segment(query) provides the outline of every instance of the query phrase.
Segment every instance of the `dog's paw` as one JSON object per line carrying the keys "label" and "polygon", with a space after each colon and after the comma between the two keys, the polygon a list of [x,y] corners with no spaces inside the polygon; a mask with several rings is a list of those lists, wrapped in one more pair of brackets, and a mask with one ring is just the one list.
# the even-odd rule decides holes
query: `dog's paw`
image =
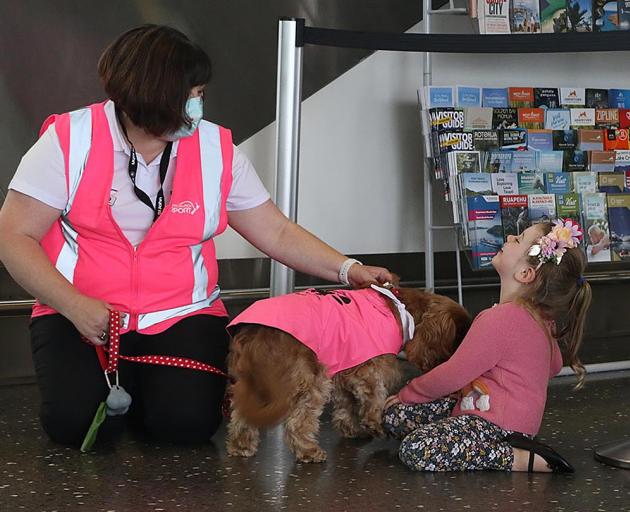
{"label": "dog's paw", "polygon": [[362,422],[361,426],[363,430],[364,435],[361,437],[365,437],[367,436],[376,438],[380,437],[384,437],[385,433],[382,424],[379,422]]}
{"label": "dog's paw", "polygon": [[252,447],[243,447],[227,446],[227,452],[229,456],[238,457],[250,457],[256,454],[258,448]]}
{"label": "dog's paw", "polygon": [[299,462],[308,463],[320,463],[326,461],[327,457],[327,452],[317,446],[299,453],[296,453],[296,457]]}

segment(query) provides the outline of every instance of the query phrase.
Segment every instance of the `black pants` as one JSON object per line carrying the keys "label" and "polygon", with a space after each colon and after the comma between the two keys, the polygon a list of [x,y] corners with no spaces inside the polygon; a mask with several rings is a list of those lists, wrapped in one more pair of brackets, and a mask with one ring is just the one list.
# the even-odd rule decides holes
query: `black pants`
{"label": "black pants", "polygon": [[[179,443],[207,443],[221,424],[221,408],[226,382],[224,377],[196,370],[130,362],[119,360],[120,384],[131,394],[133,402],[129,411],[125,416],[108,417],[99,430],[97,443],[103,445],[111,444],[122,432],[127,424],[155,441]],[[81,341],[79,333],[68,319],[58,314],[34,318],[30,328],[34,364],[42,400],[40,414],[42,426],[52,440],[66,445],[80,446],[100,402],[105,400],[109,391],[94,347]],[[142,355],[159,355],[185,357],[203,362],[225,370],[228,347],[227,318],[204,315],[197,315],[183,319],[165,331],[155,335],[146,335],[130,332],[121,336],[121,354],[133,356]]]}

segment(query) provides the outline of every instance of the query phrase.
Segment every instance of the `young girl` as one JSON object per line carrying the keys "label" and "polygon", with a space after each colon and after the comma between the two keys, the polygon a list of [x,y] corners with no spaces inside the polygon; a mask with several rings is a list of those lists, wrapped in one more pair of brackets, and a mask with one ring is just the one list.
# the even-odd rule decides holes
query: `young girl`
{"label": "young girl", "polygon": [[[518,236],[510,236],[492,262],[501,279],[500,303],[478,315],[456,353],[446,362],[410,382],[396,395],[389,398],[385,405],[384,425],[389,434],[402,440],[398,456],[411,469],[427,471],[454,471],[487,469],[521,471],[573,471],[572,466],[552,449],[532,439],[539,430],[545,406],[548,380],[561,370],[562,358],[558,343],[565,345],[568,362],[578,376],[578,388],[583,385],[585,370],[578,357],[585,318],[591,299],[590,285],[583,278],[586,260],[579,243],[581,233],[571,220],[531,226]],[[466,396],[450,396],[466,387]]]}

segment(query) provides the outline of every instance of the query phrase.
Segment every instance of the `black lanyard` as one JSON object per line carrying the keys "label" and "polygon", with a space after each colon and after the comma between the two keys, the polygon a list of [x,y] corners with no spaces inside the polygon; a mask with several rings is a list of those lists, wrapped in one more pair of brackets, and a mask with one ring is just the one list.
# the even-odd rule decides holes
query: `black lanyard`
{"label": "black lanyard", "polygon": [[122,122],[119,110],[116,110],[118,121],[127,140],[130,146],[130,157],[128,167],[129,176],[134,186],[134,192],[140,201],[149,207],[154,213],[154,223],[163,211],[165,202],[163,190],[163,185],[168,168],[173,142],[168,142],[163,151],[160,163],[160,188],[157,194],[155,207],[151,200],[145,192],[136,186],[136,177],[138,165],[137,154],[134,145],[129,139],[125,126]]}

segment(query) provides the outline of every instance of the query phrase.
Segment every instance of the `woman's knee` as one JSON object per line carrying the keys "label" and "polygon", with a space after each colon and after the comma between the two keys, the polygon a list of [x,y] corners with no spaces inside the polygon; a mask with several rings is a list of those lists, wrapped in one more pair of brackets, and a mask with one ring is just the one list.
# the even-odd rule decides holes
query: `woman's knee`
{"label": "woman's knee", "polygon": [[162,411],[146,415],[143,422],[146,435],[155,441],[179,444],[204,444],[210,442],[212,438],[221,425],[222,421],[222,415],[220,409],[212,410],[208,409],[194,412]]}
{"label": "woman's knee", "polygon": [[399,448],[399,458],[403,464],[409,468],[417,471],[432,470],[432,451],[428,443],[423,438],[423,436],[416,436],[412,433],[403,439]]}

